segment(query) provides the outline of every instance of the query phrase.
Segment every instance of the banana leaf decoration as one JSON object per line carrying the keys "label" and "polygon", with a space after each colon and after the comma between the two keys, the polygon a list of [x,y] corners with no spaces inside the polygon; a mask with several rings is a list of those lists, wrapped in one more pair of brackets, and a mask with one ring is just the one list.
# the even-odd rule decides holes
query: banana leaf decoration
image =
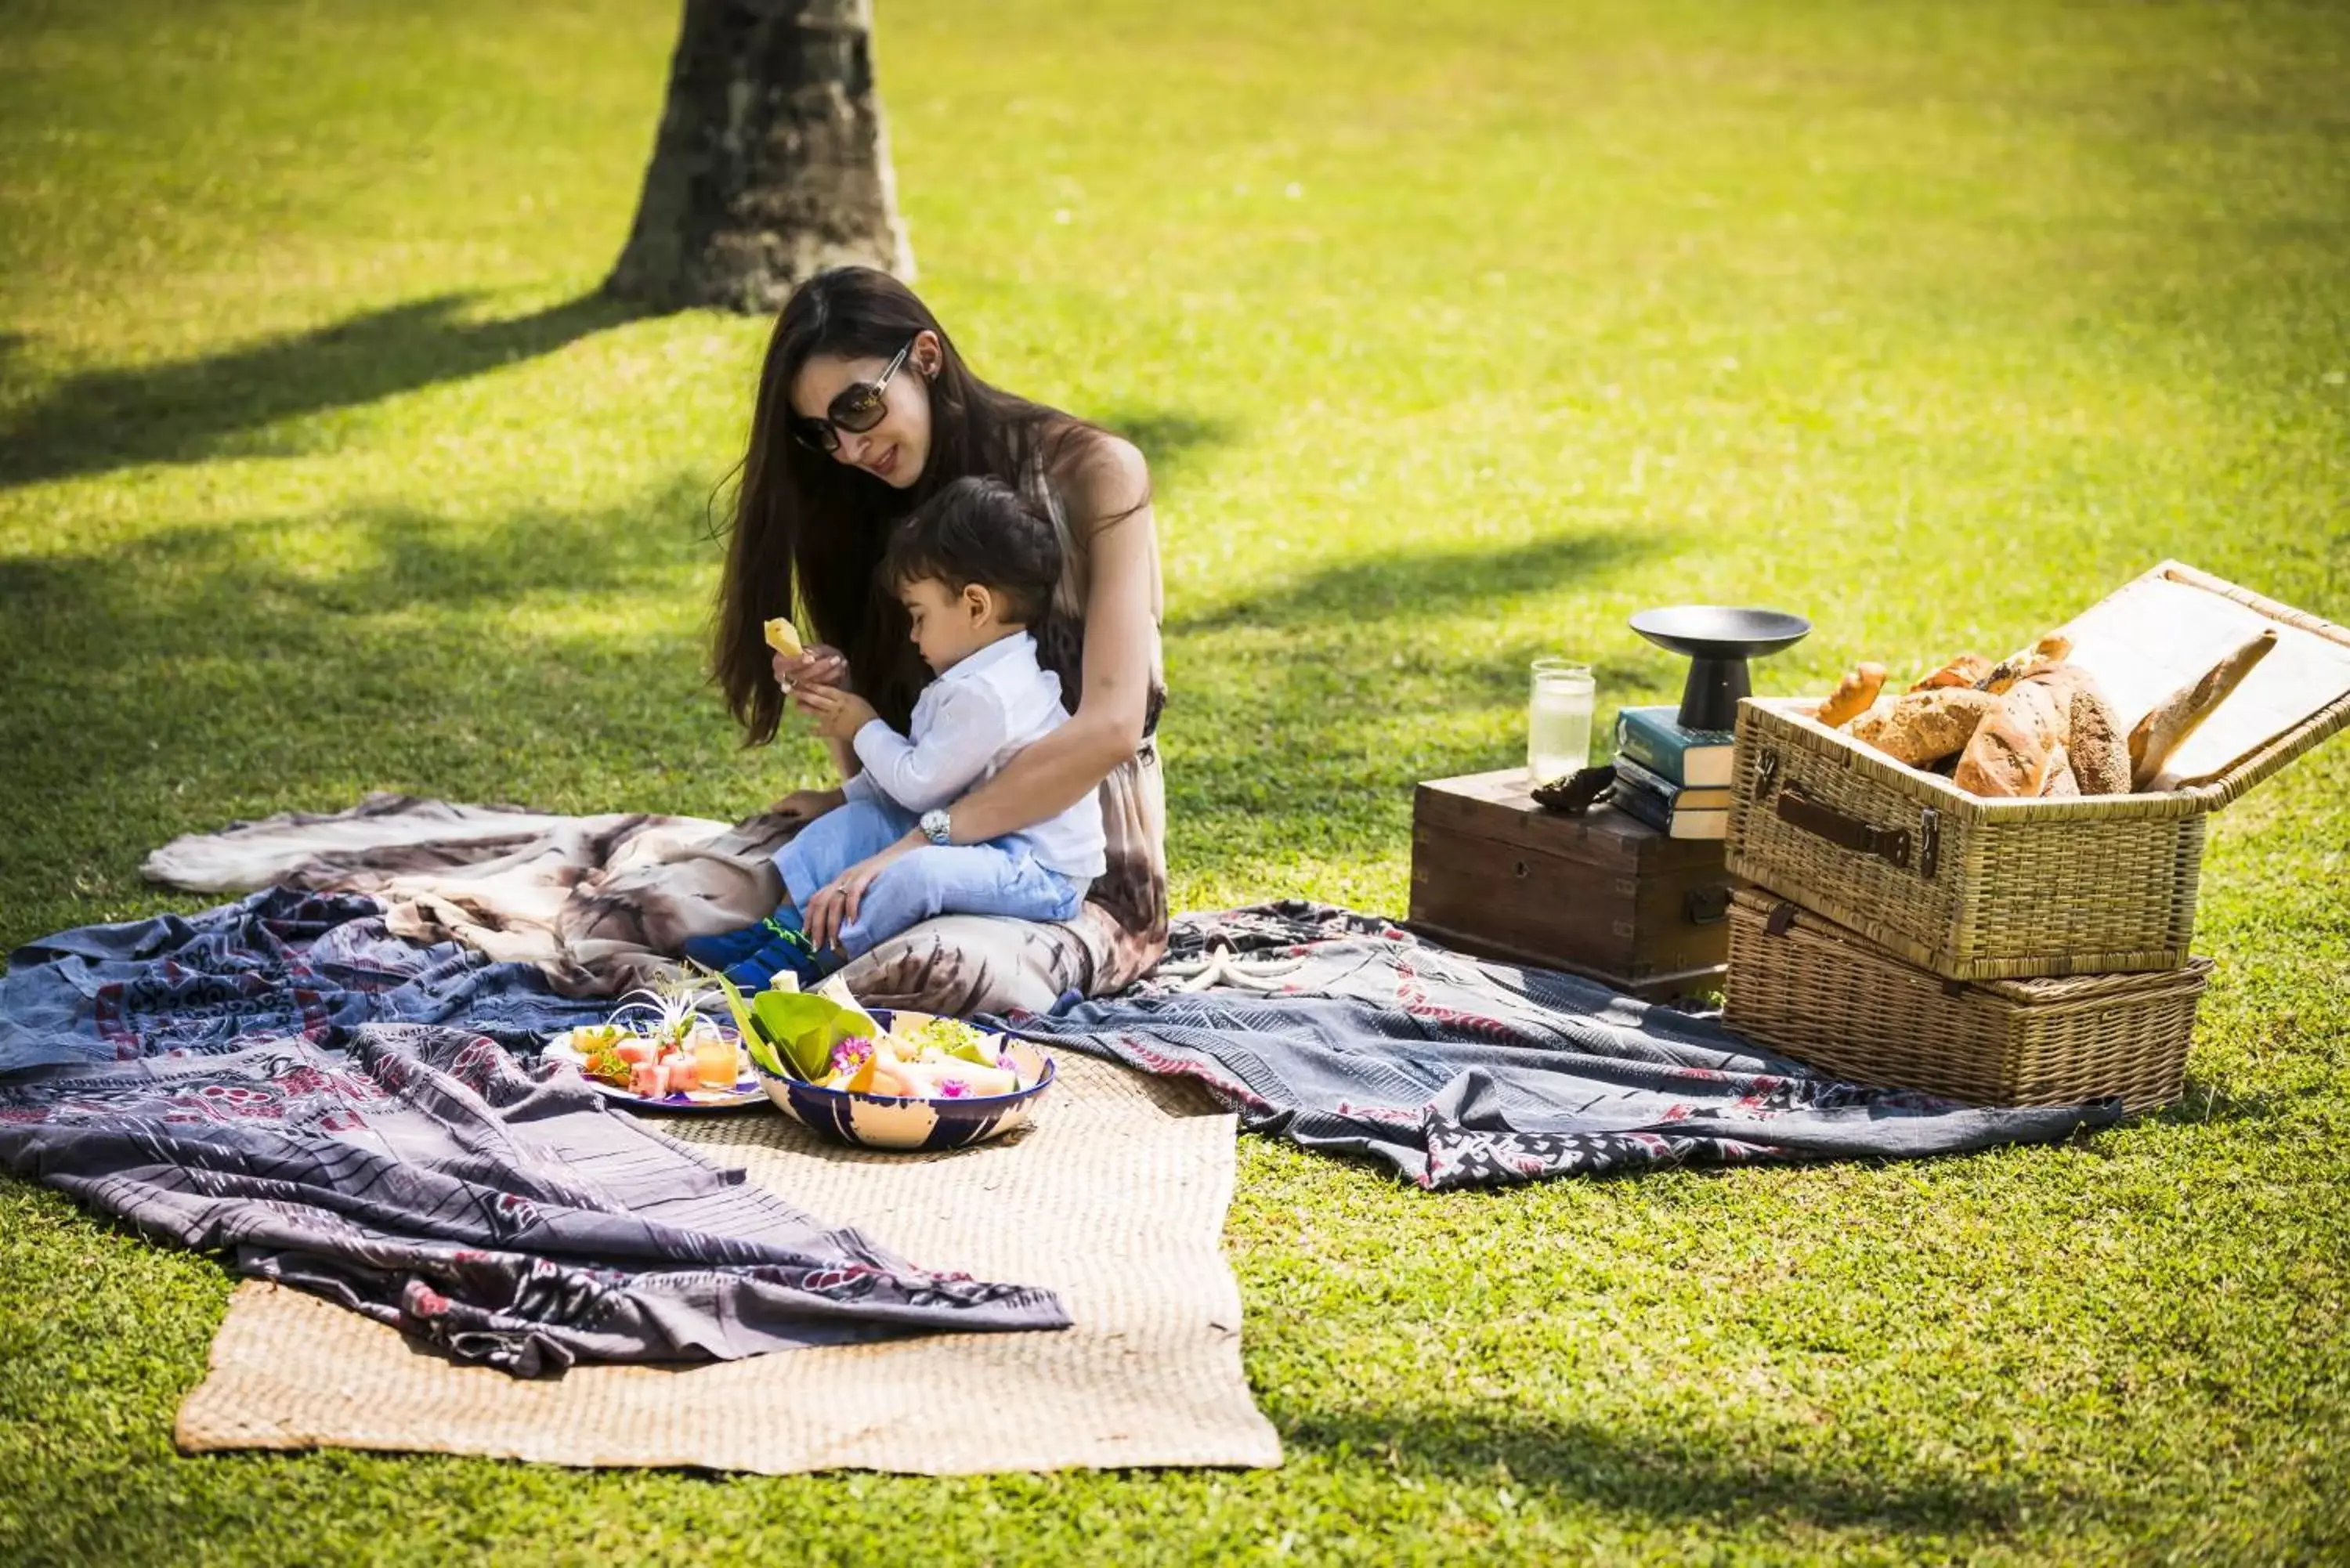
{"label": "banana leaf decoration", "polygon": [[776,989],[764,990],[747,1002],[737,986],[722,974],[712,976],[724,994],[740,1035],[754,1059],[770,1074],[815,1083],[829,1072],[834,1046],[844,1038],[879,1036],[880,1027],[864,1012],[820,995]]}

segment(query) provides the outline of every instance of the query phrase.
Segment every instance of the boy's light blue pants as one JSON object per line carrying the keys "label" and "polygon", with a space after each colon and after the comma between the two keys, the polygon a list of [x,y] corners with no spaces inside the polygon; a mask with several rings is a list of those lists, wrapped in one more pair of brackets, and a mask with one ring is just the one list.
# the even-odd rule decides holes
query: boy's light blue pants
{"label": "boy's light blue pants", "polygon": [[[1013,835],[971,846],[924,846],[893,861],[866,890],[857,916],[839,932],[840,950],[854,958],[922,919],[948,912],[1004,916],[1041,921],[1067,920],[1078,912],[1087,886],[1037,864],[1027,838]],[[773,857],[793,903],[803,913],[816,892],[854,865],[879,852],[917,828],[916,815],[885,801],[858,799],[818,816]]]}

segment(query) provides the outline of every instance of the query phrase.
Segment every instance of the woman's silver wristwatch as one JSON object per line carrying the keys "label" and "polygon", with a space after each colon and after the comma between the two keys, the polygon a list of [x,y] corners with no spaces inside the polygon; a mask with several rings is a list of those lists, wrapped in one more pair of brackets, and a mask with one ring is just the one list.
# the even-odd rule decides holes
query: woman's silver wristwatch
{"label": "woman's silver wristwatch", "polygon": [[917,823],[920,830],[932,845],[943,846],[951,845],[951,813],[942,807],[923,813]]}

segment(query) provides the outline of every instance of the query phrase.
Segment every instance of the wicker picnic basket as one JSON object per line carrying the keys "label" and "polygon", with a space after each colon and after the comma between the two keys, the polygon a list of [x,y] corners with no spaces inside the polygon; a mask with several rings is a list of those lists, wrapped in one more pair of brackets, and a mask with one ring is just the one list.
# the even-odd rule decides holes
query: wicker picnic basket
{"label": "wicker picnic basket", "polygon": [[2176,649],[2134,647],[2128,633],[2191,649],[2269,623],[2285,640],[2230,702],[2267,683],[2246,711],[2260,738],[2234,755],[2227,735],[2212,741],[2209,775],[2171,792],[2063,799],[1985,799],[1957,789],[1947,778],[1901,765],[1811,718],[1812,701],[1748,699],[1739,708],[1728,869],[1945,977],[1970,980],[2174,970],[2188,963],[2208,816],[2350,722],[2350,631],[2178,564],[2164,563],[2074,623],[2101,645],[2100,676],[2127,727],[2181,667]]}
{"label": "wicker picnic basket", "polygon": [[2197,1008],[2213,965],[2204,958],[2167,971],[1960,982],[1932,975],[1819,917],[1757,891],[1742,889],[1732,897],[1725,1023],[1735,1031],[1839,1076],[1867,1084],[1920,1089],[1978,1104],[2013,1106],[2070,1104],[2116,1095],[2134,1114],[2178,1098]]}

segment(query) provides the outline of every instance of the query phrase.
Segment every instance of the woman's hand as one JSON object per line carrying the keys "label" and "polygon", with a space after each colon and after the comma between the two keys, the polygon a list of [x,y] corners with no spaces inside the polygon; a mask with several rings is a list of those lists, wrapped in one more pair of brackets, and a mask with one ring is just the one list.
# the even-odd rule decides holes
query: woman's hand
{"label": "woman's hand", "polygon": [[914,832],[851,867],[816,892],[803,913],[805,933],[816,947],[837,946],[841,929],[856,919],[867,888],[889,865],[928,842],[920,833]]}
{"label": "woman's hand", "polygon": [[836,787],[828,789],[805,789],[793,792],[771,804],[767,808],[767,814],[803,825],[845,804],[846,794],[842,789]]}
{"label": "woman's hand", "polygon": [[837,649],[827,645],[816,644],[806,647],[800,655],[791,658],[776,652],[773,660],[775,674],[779,683],[788,691],[820,687],[844,688],[847,685],[848,665],[845,658]]}
{"label": "woman's hand", "polygon": [[879,716],[869,703],[844,687],[818,686],[800,689],[795,692],[795,701],[816,718],[820,733],[830,740],[845,742],[851,741],[861,728]]}

